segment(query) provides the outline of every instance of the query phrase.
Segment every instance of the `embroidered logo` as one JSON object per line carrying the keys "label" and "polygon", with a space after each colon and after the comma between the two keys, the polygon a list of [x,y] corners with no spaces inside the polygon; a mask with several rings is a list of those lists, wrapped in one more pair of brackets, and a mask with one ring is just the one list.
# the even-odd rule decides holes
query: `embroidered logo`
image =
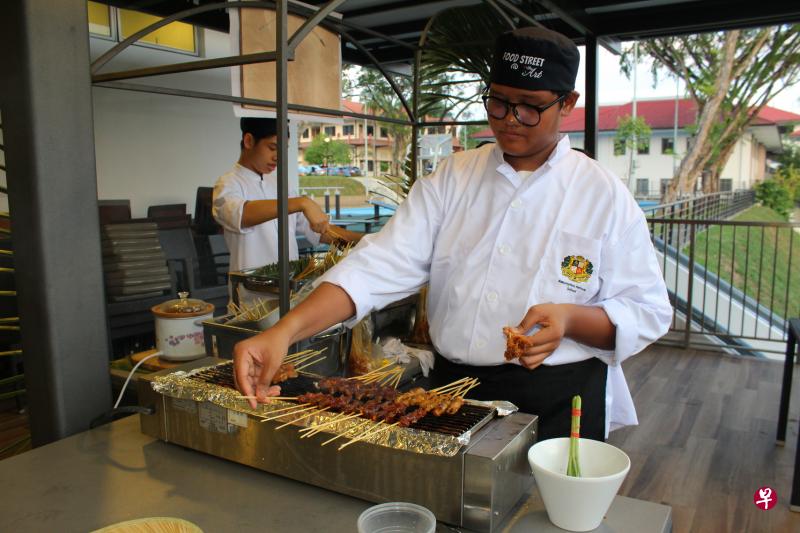
{"label": "embroidered logo", "polygon": [[561,271],[563,275],[572,281],[582,283],[586,282],[590,279],[593,272],[593,264],[586,258],[582,256],[577,256],[571,255],[565,257],[561,264]]}

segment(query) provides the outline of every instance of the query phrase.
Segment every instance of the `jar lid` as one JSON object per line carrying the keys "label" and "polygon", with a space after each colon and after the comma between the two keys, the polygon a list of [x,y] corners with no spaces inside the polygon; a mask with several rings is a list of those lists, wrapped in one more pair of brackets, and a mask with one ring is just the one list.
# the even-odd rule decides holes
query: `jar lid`
{"label": "jar lid", "polygon": [[188,299],[189,292],[179,292],[179,299],[170,300],[156,305],[151,308],[151,311],[157,316],[169,318],[187,318],[205,315],[214,311],[214,305],[198,299]]}

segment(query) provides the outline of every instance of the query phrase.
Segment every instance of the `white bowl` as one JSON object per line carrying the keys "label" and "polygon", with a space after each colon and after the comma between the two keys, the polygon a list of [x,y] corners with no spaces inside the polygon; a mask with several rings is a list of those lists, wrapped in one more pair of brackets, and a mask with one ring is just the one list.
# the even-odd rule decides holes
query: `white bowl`
{"label": "white bowl", "polygon": [[538,442],[529,449],[528,459],[550,520],[555,525],[568,531],[589,531],[598,527],[602,521],[630,468],[630,459],[623,451],[609,444],[584,438],[579,439],[579,457],[582,477],[566,476],[569,448],[569,438],[556,438]]}

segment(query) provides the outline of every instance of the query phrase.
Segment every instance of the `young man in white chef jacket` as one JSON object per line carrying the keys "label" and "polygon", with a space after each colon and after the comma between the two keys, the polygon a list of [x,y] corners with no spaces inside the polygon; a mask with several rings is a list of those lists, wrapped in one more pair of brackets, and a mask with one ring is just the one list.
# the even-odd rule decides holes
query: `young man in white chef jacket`
{"label": "young man in white chef jacket", "polygon": [[[212,213],[216,221],[223,227],[225,240],[230,253],[229,271],[239,271],[276,263],[278,259],[278,224],[277,177],[275,172],[277,165],[277,120],[269,118],[246,117],[239,120],[242,133],[240,158],[231,170],[217,180],[213,193]],[[302,196],[291,196],[288,199],[289,223],[289,260],[298,260],[297,232],[301,233],[315,246],[322,242],[331,242],[326,234],[330,219],[312,199]],[[348,240],[356,241],[363,235],[337,227],[336,233]],[[254,296],[240,293],[240,301],[246,301]]]}
{"label": "young man in white chef jacket", "polygon": [[[560,121],[572,112],[579,96],[573,89],[580,56],[574,44],[561,34],[540,28],[522,28],[499,36],[484,107],[498,143],[452,155],[430,176],[417,181],[407,199],[380,233],[366,237],[348,258],[325,275],[312,295],[272,328],[235,346],[235,375],[242,394],[265,398],[280,392],[270,381],[291,344],[344,319],[351,325],[371,311],[429,285],[428,304],[430,332],[437,355],[432,377],[435,386],[467,375],[478,377],[482,384],[471,392],[471,398],[512,400],[523,411],[539,415],[539,439],[569,436],[571,396],[579,393],[583,398],[582,436],[602,440],[611,429],[637,423],[635,410],[620,364],[667,332],[672,313],[644,215],[621,180],[585,155],[570,148],[569,139],[559,134]],[[517,332],[528,336],[530,344],[523,356],[508,363],[504,357],[506,342],[502,328],[514,324]]]}

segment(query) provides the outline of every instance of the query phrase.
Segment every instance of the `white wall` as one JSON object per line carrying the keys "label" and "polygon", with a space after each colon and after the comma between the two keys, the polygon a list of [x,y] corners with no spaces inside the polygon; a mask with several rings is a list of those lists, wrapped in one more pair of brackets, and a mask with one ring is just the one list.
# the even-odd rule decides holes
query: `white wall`
{"label": "white wall", "polygon": [[[657,130],[652,133],[650,144],[650,153],[646,155],[635,155],[635,166],[631,190],[635,191],[636,179],[645,178],[649,179],[649,187],[652,194],[658,194],[660,190],[660,179],[671,179],[673,172],[673,156],[661,153],[662,138],[673,138],[672,130]],[[621,155],[614,155],[614,132],[601,132],[598,136],[597,161],[610,170],[627,183],[629,172],[629,154]],[[573,147],[584,148],[584,135],[580,133],[570,133],[570,142]],[[678,131],[677,147],[678,157],[682,156],[686,149],[686,134]]]}
{"label": "white wall", "polygon": [[[148,206],[175,203],[186,203],[189,212],[193,214],[197,187],[214,185],[217,178],[232,167],[239,155],[240,130],[231,103],[174,96],[152,94],[94,87],[93,92],[98,199],[131,199],[132,217],[145,217]],[[130,80],[126,82],[224,94],[231,93],[229,68],[211,70]],[[106,72],[193,60],[191,56],[132,45],[100,70]],[[202,29],[206,58],[230,56],[227,34]],[[290,181],[296,184],[297,138],[296,126],[290,129]],[[115,43],[91,37],[91,50],[93,60]]]}

